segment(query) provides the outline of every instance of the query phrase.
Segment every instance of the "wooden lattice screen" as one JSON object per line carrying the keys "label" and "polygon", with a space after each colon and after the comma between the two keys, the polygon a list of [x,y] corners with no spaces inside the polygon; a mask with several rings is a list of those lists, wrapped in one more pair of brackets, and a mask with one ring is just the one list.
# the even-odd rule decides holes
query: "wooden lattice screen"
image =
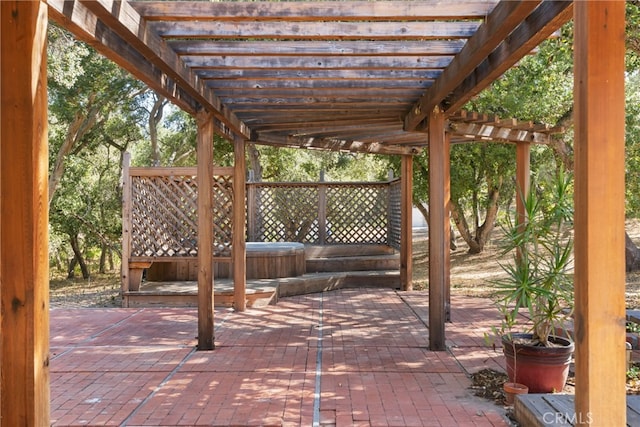
{"label": "wooden lattice screen", "polygon": [[401,250],[401,244],[402,232],[401,227],[402,195],[402,186],[400,180],[393,180],[389,186],[389,232],[388,245],[398,250]]}
{"label": "wooden lattice screen", "polygon": [[[316,244],[365,244],[369,243],[388,244],[399,242],[400,206],[400,187],[394,181],[375,183],[268,183],[264,182],[247,184],[248,206],[248,241],[292,241]],[[395,207],[391,209],[391,203],[394,198],[398,199]]]}
{"label": "wooden lattice screen", "polygon": [[[247,183],[247,241],[288,241],[317,244],[386,244],[398,249],[400,244],[400,180],[387,182],[363,183]],[[195,168],[129,168],[128,194],[130,198],[124,226],[129,232],[129,256],[132,261],[155,261],[197,257],[197,184]],[[231,255],[233,206],[233,168],[215,168],[214,173],[214,256],[228,259]]]}
{"label": "wooden lattice screen", "polygon": [[[135,259],[197,257],[197,185],[195,168],[129,168],[130,182],[130,256]],[[220,257],[229,257],[231,250],[233,209],[232,168],[215,168],[214,173],[214,255]]]}

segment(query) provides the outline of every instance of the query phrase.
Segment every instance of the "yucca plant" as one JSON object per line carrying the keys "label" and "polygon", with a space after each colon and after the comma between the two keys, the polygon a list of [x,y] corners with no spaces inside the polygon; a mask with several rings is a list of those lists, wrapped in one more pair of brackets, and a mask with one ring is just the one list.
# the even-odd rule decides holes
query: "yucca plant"
{"label": "yucca plant", "polygon": [[[497,302],[500,311],[504,315],[502,329],[507,334],[521,323],[525,324],[524,331],[533,334],[531,345],[552,346],[549,338],[560,328],[564,328],[565,321],[571,316],[573,309],[573,281],[571,273],[573,266],[573,240],[569,227],[573,221],[572,182],[571,176],[561,170],[553,180],[545,185],[548,191],[544,193],[547,197],[543,198],[534,184],[526,195],[521,195],[525,210],[524,218],[516,219],[509,217],[505,229],[506,238],[505,253],[513,253],[512,263],[500,264],[508,276],[496,282],[499,296]],[[521,310],[525,311],[530,322],[520,316]]]}

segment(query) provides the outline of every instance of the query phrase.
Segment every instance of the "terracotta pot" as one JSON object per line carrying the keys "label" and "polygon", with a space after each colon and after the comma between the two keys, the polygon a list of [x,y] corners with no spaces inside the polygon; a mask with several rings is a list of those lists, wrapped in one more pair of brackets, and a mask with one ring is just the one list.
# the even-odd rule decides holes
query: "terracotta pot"
{"label": "terracotta pot", "polygon": [[523,384],[511,382],[508,382],[503,385],[503,387],[505,394],[506,405],[512,406],[514,402],[515,395],[523,394],[527,394],[529,390],[527,386]]}
{"label": "terracotta pot", "polygon": [[[560,337],[551,337],[550,341],[559,345],[555,347],[543,347],[520,344],[513,345],[512,341],[506,336],[502,338],[504,355],[506,356],[507,372],[510,382],[516,382],[526,385],[531,393],[548,393],[562,391],[567,379],[572,356],[575,346],[570,340]],[[520,339],[527,340],[531,339],[532,334],[511,334],[516,341]]]}

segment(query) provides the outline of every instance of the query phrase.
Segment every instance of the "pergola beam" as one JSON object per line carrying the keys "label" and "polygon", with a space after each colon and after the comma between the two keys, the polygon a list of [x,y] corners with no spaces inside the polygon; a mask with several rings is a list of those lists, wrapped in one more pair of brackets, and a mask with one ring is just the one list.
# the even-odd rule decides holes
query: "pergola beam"
{"label": "pergola beam", "polygon": [[447,128],[448,132],[454,135],[475,141],[483,140],[492,141],[511,142],[516,143],[523,142],[539,144],[548,144],[551,139],[549,133],[532,131],[504,126],[485,124],[450,122]]}
{"label": "pergola beam", "polygon": [[195,114],[199,106],[198,101],[179,86],[177,82],[165,72],[149,62],[146,58],[126,43],[123,39],[95,17],[92,12],[79,2],[68,3],[63,0],[48,0],[50,18],[71,32],[79,39],[88,44],[158,92],[169,99],[180,108],[191,114]]}
{"label": "pergola beam", "polygon": [[468,41],[464,47],[449,66],[436,81],[413,106],[405,117],[405,130],[412,131],[430,114],[434,107],[440,104],[463,80],[469,74],[501,43],[503,39],[517,27],[519,23],[537,7],[540,1],[509,1],[499,3],[490,14],[486,21]]}
{"label": "pergola beam", "polygon": [[303,41],[241,41],[231,40],[223,41],[170,39],[166,42],[178,55],[233,56],[255,56],[260,55],[299,56],[389,56],[456,55],[464,45],[463,39],[412,41],[384,41],[372,42],[339,40],[320,44],[315,42]]}
{"label": "pergola beam", "polygon": [[553,1],[544,1],[533,13],[520,23],[515,30],[504,39],[473,71],[470,75],[453,90],[451,94],[444,99],[444,107],[449,115],[461,108],[470,100],[494,81],[559,28],[572,18],[573,1]]}
{"label": "pergola beam", "polygon": [[185,20],[209,20],[238,22],[247,21],[279,21],[283,20],[296,21],[323,21],[329,18],[344,21],[378,21],[404,19],[409,16],[416,20],[455,19],[483,19],[487,7],[495,4],[497,0],[458,0],[454,2],[444,2],[437,0],[417,3],[409,3],[405,1],[390,1],[370,2],[364,1],[343,3],[337,2],[322,3],[318,2],[287,2],[283,4],[268,2],[260,3],[236,2],[222,2],[209,5],[193,1],[189,2],[173,3],[154,1],[136,3],[135,8],[149,21],[162,20],[180,21]]}
{"label": "pergola beam", "polygon": [[[136,75],[142,73],[138,69],[151,71],[152,66],[165,75],[190,96],[196,103],[214,114],[235,132],[247,136],[249,132],[245,125],[230,112],[223,108],[220,101],[181,60],[155,33],[148,31],[146,23],[131,6],[128,2],[117,2],[110,0],[79,0],[75,1],[53,0],[48,3],[55,18],[74,24],[67,27],[74,33],[80,29],[78,36],[90,42],[101,40],[103,29],[120,39],[113,38],[110,49],[109,56],[121,57],[119,65]],[[161,76],[156,72],[150,75],[143,72],[143,81],[160,84],[160,89],[164,89]],[[132,52],[125,58],[119,54],[122,50]],[[132,63],[128,62],[134,57],[134,51],[140,59]],[[162,92],[174,101],[174,93]],[[198,110],[192,106],[188,111],[193,115]],[[175,102],[180,103],[180,97]]]}
{"label": "pergola beam", "polygon": [[260,133],[249,141],[258,144],[280,146],[283,144],[300,148],[315,148],[336,151],[358,152],[374,154],[399,155],[414,155],[418,153],[418,149],[411,147],[403,147],[390,144],[385,144],[378,142],[363,142],[351,140],[338,140],[326,138],[300,137],[293,137],[285,135],[265,134]]}

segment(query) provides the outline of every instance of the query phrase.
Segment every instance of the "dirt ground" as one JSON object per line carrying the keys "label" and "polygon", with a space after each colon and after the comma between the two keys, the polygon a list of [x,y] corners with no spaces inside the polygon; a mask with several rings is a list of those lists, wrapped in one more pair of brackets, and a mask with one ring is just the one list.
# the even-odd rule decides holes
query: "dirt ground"
{"label": "dirt ground", "polygon": [[[509,261],[509,255],[503,256],[501,252],[501,232],[497,229],[493,234],[492,239],[481,254],[467,254],[468,247],[462,238],[456,238],[458,248],[451,253],[451,294],[462,295],[492,298],[496,290],[492,284],[495,280],[506,276],[499,264]],[[428,242],[425,236],[415,236],[414,241],[414,289],[426,289],[428,285]],[[626,308],[631,309],[640,309],[640,271],[626,274]],[[640,219],[627,220],[626,227],[627,232],[636,245],[640,245]]]}

